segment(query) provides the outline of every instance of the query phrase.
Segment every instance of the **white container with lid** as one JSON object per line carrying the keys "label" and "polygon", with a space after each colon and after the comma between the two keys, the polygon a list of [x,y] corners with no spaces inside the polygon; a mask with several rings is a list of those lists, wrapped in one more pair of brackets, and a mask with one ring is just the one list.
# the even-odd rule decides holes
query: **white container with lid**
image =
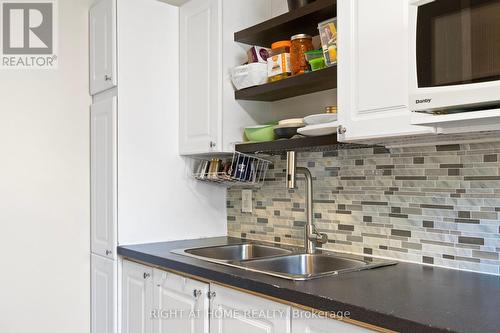
{"label": "white container with lid", "polygon": [[231,70],[231,78],[232,82],[236,88],[238,90],[262,84],[267,83],[268,76],[267,69],[267,64],[263,63],[252,63],[236,67]]}

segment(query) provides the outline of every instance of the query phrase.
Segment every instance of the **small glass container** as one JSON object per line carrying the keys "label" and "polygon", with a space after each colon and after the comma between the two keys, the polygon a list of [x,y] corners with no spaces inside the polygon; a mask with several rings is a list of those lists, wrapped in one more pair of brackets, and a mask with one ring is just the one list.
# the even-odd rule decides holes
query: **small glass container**
{"label": "small glass container", "polygon": [[279,41],[272,44],[272,49],[271,56],[267,59],[268,69],[268,82],[272,82],[284,79],[291,75],[290,52],[291,42],[287,40],[283,41]]}
{"label": "small glass container", "polygon": [[314,49],[311,36],[306,34],[298,34],[291,37],[291,43],[290,58],[292,75],[302,74],[309,70],[309,65],[305,53]]}
{"label": "small glass container", "polygon": [[325,109],[325,113],[330,114],[337,114],[337,106],[326,106]]}

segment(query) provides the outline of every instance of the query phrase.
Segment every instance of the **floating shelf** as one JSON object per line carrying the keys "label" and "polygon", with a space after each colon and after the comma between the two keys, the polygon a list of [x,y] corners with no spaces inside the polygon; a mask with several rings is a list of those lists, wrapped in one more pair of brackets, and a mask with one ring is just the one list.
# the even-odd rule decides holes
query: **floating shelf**
{"label": "floating shelf", "polygon": [[337,140],[337,135],[326,135],[328,136],[308,137],[303,137],[288,139],[283,139],[272,141],[253,143],[243,143],[235,145],[235,151],[248,154],[257,154],[280,155],[288,151],[306,151],[310,152],[333,151],[341,149],[354,149],[372,147],[374,146],[356,144],[340,143]]}
{"label": "floating shelf", "polygon": [[242,43],[266,47],[270,47],[273,42],[281,40],[288,40],[293,35],[301,33],[309,34],[313,36],[318,35],[317,24],[323,21],[336,16],[336,0],[316,0],[308,5],[271,19],[249,28],[239,31],[234,34],[234,41]]}
{"label": "floating shelf", "polygon": [[287,78],[282,80],[269,83],[240,90],[235,92],[235,99],[240,100],[269,101],[274,101],[288,98],[336,88],[337,86],[337,66],[332,66],[324,69],[308,73]]}

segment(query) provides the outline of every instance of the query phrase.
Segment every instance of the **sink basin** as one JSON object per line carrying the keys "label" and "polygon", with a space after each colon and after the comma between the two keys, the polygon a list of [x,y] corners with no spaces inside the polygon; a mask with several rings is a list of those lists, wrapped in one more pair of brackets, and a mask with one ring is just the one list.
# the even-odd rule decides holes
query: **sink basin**
{"label": "sink basin", "polygon": [[369,262],[341,257],[332,255],[322,254],[298,254],[281,257],[270,258],[258,260],[254,260],[242,263],[245,268],[254,269],[260,271],[265,271],[271,274],[296,280],[309,279],[326,275],[334,275],[343,272],[354,270],[359,270],[372,267]]}
{"label": "sink basin", "polygon": [[210,262],[238,268],[291,280],[307,280],[349,272],[374,268],[396,264],[396,262],[344,254],[323,251],[315,254],[305,254],[298,248],[285,248],[255,243],[236,244],[172,250],[173,253],[199,259]]}
{"label": "sink basin", "polygon": [[234,261],[241,261],[253,259],[277,256],[291,254],[291,250],[275,247],[262,245],[251,243],[242,244],[218,246],[187,249],[183,250],[185,254],[193,256],[205,258],[218,261],[223,261],[227,262]]}

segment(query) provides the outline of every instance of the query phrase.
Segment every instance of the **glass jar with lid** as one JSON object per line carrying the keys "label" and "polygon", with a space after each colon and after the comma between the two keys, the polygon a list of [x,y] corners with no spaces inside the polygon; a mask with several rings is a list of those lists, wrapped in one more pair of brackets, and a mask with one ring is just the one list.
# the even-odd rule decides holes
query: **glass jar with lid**
{"label": "glass jar with lid", "polygon": [[306,34],[298,34],[291,37],[290,59],[292,75],[302,74],[309,70],[309,65],[306,58],[305,53],[314,49],[311,36]]}

